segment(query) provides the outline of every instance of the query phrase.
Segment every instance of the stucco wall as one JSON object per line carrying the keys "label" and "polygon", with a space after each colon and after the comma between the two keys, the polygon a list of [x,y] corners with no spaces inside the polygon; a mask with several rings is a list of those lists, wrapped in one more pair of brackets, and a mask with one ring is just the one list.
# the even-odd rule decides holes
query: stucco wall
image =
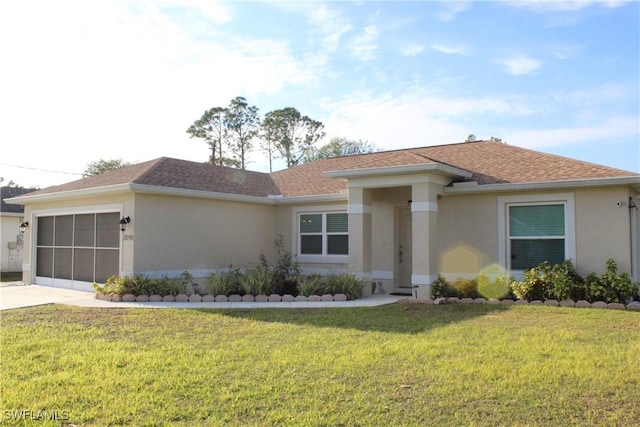
{"label": "stucco wall", "polygon": [[248,267],[258,265],[260,252],[272,259],[275,216],[275,210],[273,205],[243,203],[195,198],[137,194],[135,204],[136,217],[132,221],[132,238],[135,243],[134,268],[135,273],[176,275],[187,269],[195,276],[206,275],[208,271],[227,268],[231,263],[235,267]]}
{"label": "stucco wall", "polygon": [[0,218],[0,271],[5,272],[18,272],[22,270],[23,254],[22,236],[21,238],[18,228],[21,222],[22,214],[3,214]]}

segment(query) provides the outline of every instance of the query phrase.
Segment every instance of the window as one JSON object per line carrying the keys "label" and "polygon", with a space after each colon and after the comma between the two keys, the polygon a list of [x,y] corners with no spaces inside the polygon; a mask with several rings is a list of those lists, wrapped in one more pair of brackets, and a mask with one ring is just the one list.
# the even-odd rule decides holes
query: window
{"label": "window", "polygon": [[502,264],[514,274],[514,278],[519,280],[523,271],[534,267],[547,260],[551,264],[561,263],[567,259],[576,261],[575,220],[575,208],[574,195],[570,193],[552,193],[544,194],[498,197],[498,216],[499,258]]}
{"label": "window", "polygon": [[546,260],[552,265],[562,263],[565,259],[565,242],[566,238],[565,227],[565,209],[564,204],[553,204],[551,205],[537,205],[525,206],[513,205],[509,206],[509,240],[511,268],[517,270],[525,270],[535,267]]}
{"label": "window", "polygon": [[300,255],[348,255],[348,215],[345,211],[338,213],[305,213],[299,215],[299,249]]}

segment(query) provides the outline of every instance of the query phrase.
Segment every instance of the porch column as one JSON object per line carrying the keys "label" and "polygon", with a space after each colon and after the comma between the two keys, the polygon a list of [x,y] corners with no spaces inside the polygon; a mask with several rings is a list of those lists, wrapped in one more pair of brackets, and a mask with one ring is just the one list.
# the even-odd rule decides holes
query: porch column
{"label": "porch column", "polygon": [[411,205],[412,217],[412,244],[413,248],[412,269],[412,285],[428,285],[428,292],[431,296],[431,285],[437,278],[437,213],[438,209],[437,196],[439,190],[441,186],[433,183],[425,182],[412,184],[412,201]]}
{"label": "porch column", "polygon": [[350,187],[349,192],[348,208],[349,224],[349,272],[354,274],[361,280],[365,281],[364,294],[368,296],[371,292],[371,287],[367,286],[371,279],[371,267],[372,263],[371,258],[372,247],[371,224],[371,194],[369,190],[359,187]]}

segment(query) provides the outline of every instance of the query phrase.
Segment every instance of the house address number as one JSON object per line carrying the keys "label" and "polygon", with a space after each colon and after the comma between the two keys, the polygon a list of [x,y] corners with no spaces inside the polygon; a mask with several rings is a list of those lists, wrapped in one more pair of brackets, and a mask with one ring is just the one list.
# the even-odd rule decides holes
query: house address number
{"label": "house address number", "polygon": [[123,240],[126,241],[133,241],[134,239],[134,238],[133,234],[125,234],[127,235],[123,235]]}

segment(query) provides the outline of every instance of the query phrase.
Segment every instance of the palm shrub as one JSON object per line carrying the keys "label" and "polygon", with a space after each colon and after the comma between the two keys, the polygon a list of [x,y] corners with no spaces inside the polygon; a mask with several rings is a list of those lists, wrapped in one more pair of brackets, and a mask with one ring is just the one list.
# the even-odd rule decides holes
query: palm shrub
{"label": "palm shrub", "polygon": [[177,279],[171,279],[166,276],[160,278],[153,281],[151,293],[163,296],[172,295],[174,296],[185,292],[185,285],[181,280]]}
{"label": "palm shrub", "polygon": [[299,278],[298,281],[298,289],[300,294],[307,297],[311,295],[318,295],[324,292],[322,280],[321,275],[313,274],[308,276]]}
{"label": "palm shrub", "polygon": [[336,294],[345,294],[348,300],[361,298],[363,293],[363,283],[359,280],[358,280],[354,274],[336,274],[328,276],[326,285],[324,291],[329,294],[335,295]]}
{"label": "palm shrub", "polygon": [[274,275],[271,271],[260,266],[253,269],[250,269],[240,276],[239,281],[239,287],[242,293],[246,295],[251,295],[256,296],[256,295],[268,293],[272,287]]}
{"label": "palm shrub", "polygon": [[121,295],[125,293],[125,276],[110,276],[103,285],[96,283],[91,284],[93,288],[97,293],[106,294],[119,294]]}
{"label": "palm shrub", "polygon": [[236,288],[237,273],[235,270],[228,272],[213,272],[208,277],[205,286],[209,294],[213,296],[224,295],[228,295],[234,292]]}

